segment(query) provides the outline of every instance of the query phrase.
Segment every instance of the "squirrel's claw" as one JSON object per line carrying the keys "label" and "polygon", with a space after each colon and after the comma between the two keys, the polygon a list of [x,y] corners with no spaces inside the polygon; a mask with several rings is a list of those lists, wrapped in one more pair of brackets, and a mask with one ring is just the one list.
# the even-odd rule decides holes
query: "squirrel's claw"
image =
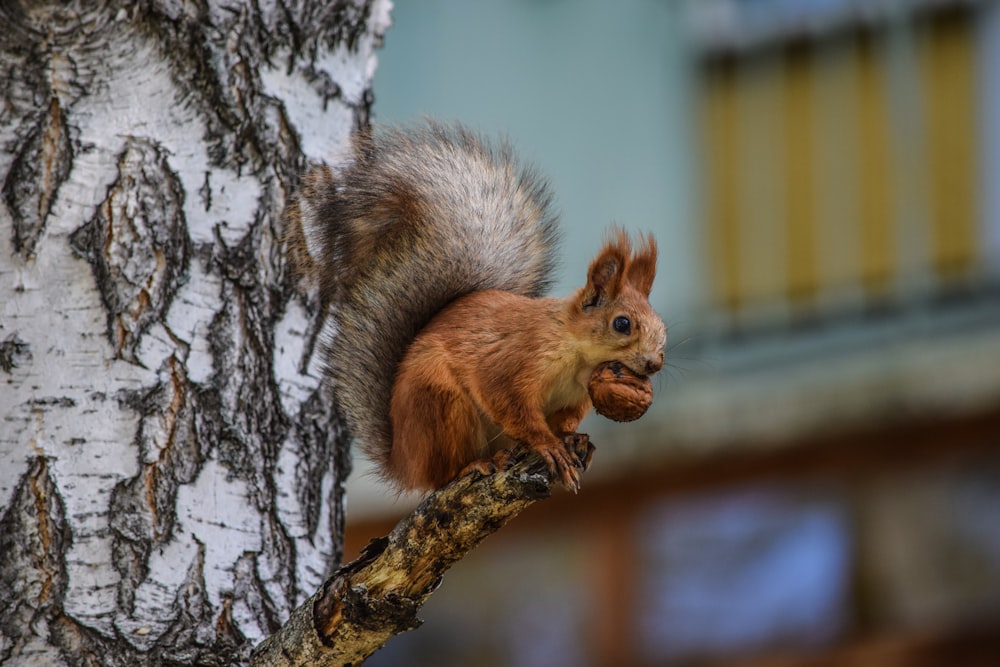
{"label": "squirrel's claw", "polygon": [[513,454],[511,449],[504,449],[497,452],[491,457],[474,461],[465,466],[456,477],[462,477],[473,472],[483,476],[488,476],[509,468],[513,460]]}
{"label": "squirrel's claw", "polygon": [[[595,448],[586,434],[571,433],[563,436],[561,446],[534,447],[546,463],[554,479],[563,485],[566,489],[575,493],[579,491],[581,483],[581,474],[589,468]],[[508,448],[497,452],[491,457],[472,461],[463,468],[456,477],[463,477],[469,474],[477,474],[481,476],[488,476],[509,467],[514,462],[514,452]]]}
{"label": "squirrel's claw", "polygon": [[573,434],[563,436],[561,446],[535,447],[546,462],[554,478],[558,480],[566,489],[575,493],[579,491],[581,483],[581,473],[588,470],[595,448],[586,434]]}
{"label": "squirrel's claw", "polygon": [[578,433],[573,433],[563,436],[563,441],[567,449],[577,460],[577,466],[581,472],[586,472],[590,467],[596,447],[590,440],[588,434]]}

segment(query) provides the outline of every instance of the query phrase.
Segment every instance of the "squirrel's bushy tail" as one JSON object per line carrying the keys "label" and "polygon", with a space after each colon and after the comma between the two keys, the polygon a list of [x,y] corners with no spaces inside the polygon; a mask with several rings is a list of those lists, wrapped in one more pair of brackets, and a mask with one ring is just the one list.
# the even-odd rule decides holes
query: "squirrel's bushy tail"
{"label": "squirrel's bushy tail", "polygon": [[531,169],[518,164],[508,144],[490,144],[463,127],[428,123],[417,128],[384,130],[355,137],[353,157],[341,168],[315,167],[304,176],[302,187],[286,213],[288,250],[294,264],[318,287],[321,304],[333,320],[332,335],[322,342],[327,374],[332,381],[335,400],[354,437],[372,459],[383,463],[391,447],[389,404],[396,369],[419,330],[452,300],[472,291],[499,289],[537,297],[548,288],[555,260],[557,220],[545,182]]}

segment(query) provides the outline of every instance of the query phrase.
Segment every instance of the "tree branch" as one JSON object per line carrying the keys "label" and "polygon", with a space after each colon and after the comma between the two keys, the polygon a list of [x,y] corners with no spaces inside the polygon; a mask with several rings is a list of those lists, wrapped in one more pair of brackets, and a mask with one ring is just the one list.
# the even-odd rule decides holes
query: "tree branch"
{"label": "tree branch", "polygon": [[358,665],[393,636],[419,626],[416,612],[438,586],[445,571],[528,506],[549,496],[552,480],[545,462],[535,453],[518,448],[507,468],[492,475],[468,474],[428,496],[411,514],[403,519],[388,536],[371,541],[356,561],[342,567],[308,600],[296,610],[282,628],[254,649],[251,660],[253,667]]}

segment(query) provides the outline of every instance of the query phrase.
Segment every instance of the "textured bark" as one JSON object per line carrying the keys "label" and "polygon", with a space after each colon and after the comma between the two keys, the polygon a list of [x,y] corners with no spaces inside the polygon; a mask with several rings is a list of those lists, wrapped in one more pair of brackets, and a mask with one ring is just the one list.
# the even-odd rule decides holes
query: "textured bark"
{"label": "textured bark", "polygon": [[371,542],[358,559],[337,571],[307,602],[296,609],[283,629],[263,642],[252,654],[251,663],[254,667],[289,667],[295,665],[338,666],[359,664],[397,634],[419,627],[416,613],[439,584],[445,571],[491,534],[537,500],[548,497],[552,483],[547,466],[537,454],[519,450],[509,468],[489,476],[470,474],[431,494],[386,537]]}
{"label": "textured bark", "polygon": [[312,356],[316,304],[295,296],[280,248],[280,213],[306,161],[342,152],[352,131],[368,124],[373,52],[388,24],[386,0],[237,2],[219,0],[81,3],[0,1],[0,347],[0,664],[228,664],[245,660],[251,645],[270,634],[341,564],[343,482],[350,467],[336,418],[319,388],[318,362]]}

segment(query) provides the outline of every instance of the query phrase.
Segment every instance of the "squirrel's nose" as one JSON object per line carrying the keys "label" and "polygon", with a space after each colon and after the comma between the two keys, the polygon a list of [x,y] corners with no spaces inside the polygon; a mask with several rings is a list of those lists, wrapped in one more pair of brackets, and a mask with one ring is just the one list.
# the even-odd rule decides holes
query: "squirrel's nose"
{"label": "squirrel's nose", "polygon": [[651,359],[647,359],[645,368],[646,374],[651,375],[661,370],[664,364],[664,355],[663,351],[660,351],[657,356]]}

